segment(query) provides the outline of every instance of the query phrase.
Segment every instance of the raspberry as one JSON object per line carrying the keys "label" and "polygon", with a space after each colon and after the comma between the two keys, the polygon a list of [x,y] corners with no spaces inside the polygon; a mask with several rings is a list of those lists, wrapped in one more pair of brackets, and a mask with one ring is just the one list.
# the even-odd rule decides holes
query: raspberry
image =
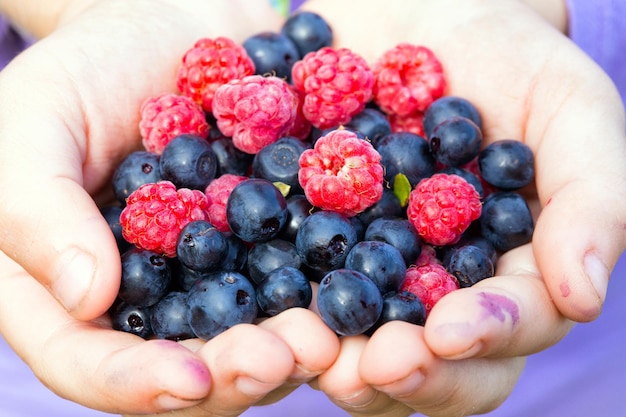
{"label": "raspberry", "polygon": [[415,265],[419,266],[427,264],[438,264],[442,265],[442,263],[437,256],[436,250],[432,245],[423,244],[421,247],[421,251],[415,262]]}
{"label": "raspberry", "polygon": [[441,264],[434,263],[417,266],[413,265],[407,268],[405,278],[401,286],[400,291],[408,291],[416,295],[422,302],[428,315],[434,306],[442,297],[451,292],[460,288],[460,286],[456,278],[447,271]]}
{"label": "raspberry", "polygon": [[209,127],[204,112],[201,107],[187,97],[174,94],[163,94],[145,100],[140,109],[141,115],[139,126],[143,144],[147,151],[160,154],[165,147],[174,137],[184,134],[193,134],[204,138],[208,137]]}
{"label": "raspberry", "polygon": [[314,126],[320,129],[334,128],[349,122],[352,116],[364,109],[365,105],[371,98],[374,81],[373,72],[364,59],[347,48],[335,49],[328,47],[324,47],[317,51],[309,53],[295,63],[292,69],[292,83],[297,89],[305,94],[303,108],[303,114]]}
{"label": "raspberry", "polygon": [[215,92],[218,87],[234,79],[239,79],[255,73],[254,63],[243,47],[227,37],[218,37],[214,39],[206,38],[199,39],[183,56],[182,62],[178,70],[176,80],[177,86],[181,93],[191,98],[203,108],[208,113],[212,112],[212,104]]}
{"label": "raspberry", "polygon": [[313,149],[307,149],[301,155],[299,161],[300,166],[299,180],[310,203],[322,209],[338,212],[347,216],[353,216],[363,211],[381,199],[383,192],[383,169],[380,155],[369,142],[361,139],[352,131],[340,129],[331,131],[317,140]]}
{"label": "raspberry", "polygon": [[406,116],[418,112],[423,112],[436,99],[442,96],[446,87],[446,82],[441,63],[431,50],[425,47],[406,43],[400,43],[395,47],[386,51],[375,64],[373,69],[375,80],[373,88],[373,99],[385,113]]}
{"label": "raspberry", "polygon": [[233,174],[223,174],[210,182],[206,188],[205,193],[207,199],[208,207],[207,205],[208,220],[216,229],[223,233],[231,231],[227,221],[226,210],[227,201],[233,188],[240,183],[247,179],[247,177]]}
{"label": "raspberry", "polygon": [[276,141],[281,137],[287,134],[294,125],[297,113],[297,98],[292,92],[286,81],[274,76],[251,75],[241,79],[233,80],[217,89],[213,103],[213,111],[219,130],[226,136],[232,137],[233,143],[239,150],[251,154],[255,154],[265,146]]}
{"label": "raspberry", "polygon": [[453,244],[459,240],[463,232],[469,227],[470,223],[480,217],[482,207],[480,197],[475,188],[460,176],[440,173],[421,180],[411,192],[407,209],[407,216],[425,242],[437,246]]}
{"label": "raspberry", "polygon": [[168,257],[176,257],[176,241],[181,230],[190,222],[196,220],[207,220],[207,201],[205,195],[201,191],[182,188],[177,190],[174,184],[168,181],[160,181],[158,182],[145,184],[129,195],[126,206],[120,216],[120,221],[124,238],[129,242],[141,248],[154,251]]}
{"label": "raspberry", "polygon": [[387,118],[390,124],[392,132],[409,132],[417,135],[425,139],[425,133],[423,124],[424,114],[421,112],[417,112],[406,116],[400,116],[396,114],[388,114]]}

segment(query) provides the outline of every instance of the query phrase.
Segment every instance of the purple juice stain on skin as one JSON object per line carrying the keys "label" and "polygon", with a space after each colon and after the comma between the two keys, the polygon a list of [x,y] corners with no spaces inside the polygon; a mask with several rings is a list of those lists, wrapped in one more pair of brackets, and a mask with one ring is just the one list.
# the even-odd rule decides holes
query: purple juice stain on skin
{"label": "purple juice stain on skin", "polygon": [[480,304],[486,312],[487,316],[496,318],[503,323],[506,319],[506,315],[510,316],[513,325],[516,325],[519,321],[519,309],[516,303],[512,300],[504,295],[481,292],[480,294]]}

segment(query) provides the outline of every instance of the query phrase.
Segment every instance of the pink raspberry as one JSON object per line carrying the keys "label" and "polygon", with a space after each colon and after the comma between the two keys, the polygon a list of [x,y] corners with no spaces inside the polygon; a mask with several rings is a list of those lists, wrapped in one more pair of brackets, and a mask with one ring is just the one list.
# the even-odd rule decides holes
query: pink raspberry
{"label": "pink raspberry", "polygon": [[175,137],[182,134],[193,134],[204,138],[208,137],[209,127],[204,112],[201,107],[187,97],[174,94],[164,94],[144,100],[140,110],[141,116],[139,127],[144,148],[148,151],[160,154],[168,143]]}
{"label": "pink raspberry", "polygon": [[415,265],[420,266],[426,264],[442,264],[442,263],[437,256],[436,249],[432,246],[427,244],[423,244],[421,248],[420,254],[415,262]]}
{"label": "pink raspberry", "polygon": [[303,115],[316,127],[322,129],[334,128],[348,123],[353,116],[362,110],[371,97],[374,80],[373,72],[364,59],[359,55],[346,48],[336,49],[329,47],[324,47],[316,51],[310,52],[292,66],[292,83],[297,89],[305,94],[303,108]]}
{"label": "pink raspberry", "polygon": [[404,280],[399,291],[408,291],[416,295],[423,302],[427,315],[431,311],[434,306],[442,297],[451,292],[460,288],[460,286],[456,278],[451,275],[442,265],[435,263],[430,264],[414,265],[407,268]]}
{"label": "pink raspberry", "polygon": [[374,100],[385,113],[403,116],[425,111],[428,106],[436,99],[442,96],[446,87],[446,82],[441,63],[432,51],[428,48],[407,43],[400,43],[395,47],[386,51],[375,64],[373,69],[375,80],[373,91]]}
{"label": "pink raspberry", "polygon": [[208,113],[212,112],[212,105],[214,94],[218,87],[234,79],[239,79],[255,73],[254,63],[243,47],[227,37],[218,37],[214,39],[201,38],[183,55],[182,62],[178,70],[176,80],[179,91],[183,94],[191,98],[197,103]]}
{"label": "pink raspberry", "polygon": [[276,141],[281,137],[286,135],[294,125],[297,114],[297,98],[292,92],[287,82],[280,78],[273,76],[250,75],[241,79],[233,80],[223,85],[216,90],[213,103],[213,111],[219,130],[226,136],[232,137],[233,143],[239,150],[254,155],[264,147]]}
{"label": "pink raspberry", "polygon": [[208,217],[208,221],[218,230],[224,234],[231,231],[227,221],[226,209],[226,205],[231,192],[237,185],[247,179],[247,177],[233,174],[223,174],[210,182],[205,191],[208,205],[207,209]]}
{"label": "pink raspberry", "polygon": [[482,206],[479,194],[473,186],[460,176],[440,173],[421,180],[411,192],[407,209],[407,216],[425,242],[437,246],[449,245],[458,242],[462,234],[472,222],[480,217]]}
{"label": "pink raspberry", "polygon": [[426,139],[423,124],[423,120],[424,116],[423,112],[418,112],[405,116],[400,116],[396,114],[388,114],[387,118],[390,124],[392,132],[409,132],[417,135],[421,137]]}
{"label": "pink raspberry", "polygon": [[347,216],[354,216],[379,201],[383,193],[383,168],[380,155],[368,141],[360,139],[354,132],[340,129],[334,130],[319,138],[315,143],[314,148],[305,150],[301,155],[299,161],[299,180],[307,198],[312,205],[327,210],[338,212]]}
{"label": "pink raspberry", "polygon": [[169,257],[176,257],[176,241],[181,230],[190,222],[196,220],[207,220],[207,201],[205,195],[201,191],[182,188],[177,190],[174,184],[168,181],[155,182],[142,185],[127,197],[127,204],[120,216],[123,237],[129,242],[139,247],[157,252]]}

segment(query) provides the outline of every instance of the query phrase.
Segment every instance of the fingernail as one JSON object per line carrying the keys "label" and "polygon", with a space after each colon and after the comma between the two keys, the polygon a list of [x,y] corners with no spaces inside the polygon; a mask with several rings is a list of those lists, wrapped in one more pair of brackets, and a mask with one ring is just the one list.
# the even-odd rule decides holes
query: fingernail
{"label": "fingernail", "polygon": [[62,305],[70,312],[77,309],[91,286],[95,272],[95,260],[93,256],[77,248],[71,248],[63,253],[59,262],[60,266],[57,276],[57,280],[52,284],[52,290]]}
{"label": "fingernail", "polygon": [[374,401],[377,396],[378,392],[370,386],[365,386],[364,388],[356,392],[349,394],[345,396],[339,396],[335,398],[335,401],[341,403],[350,408],[357,408],[366,407]]}
{"label": "fingernail", "polygon": [[282,384],[278,383],[270,383],[262,382],[250,377],[246,376],[239,376],[235,382],[236,388],[242,393],[248,396],[253,398],[265,396],[268,393],[277,388]]}
{"label": "fingernail", "polygon": [[423,374],[419,371],[415,371],[406,377],[400,380],[387,384],[377,387],[388,395],[395,398],[400,398],[406,396],[412,395],[420,386],[423,382],[425,378]]}
{"label": "fingernail", "polygon": [[202,401],[202,399],[192,400],[179,398],[171,395],[172,394],[162,394],[156,398],[156,402],[158,406],[165,410],[171,411],[190,407],[197,404]]}
{"label": "fingernail", "polygon": [[604,302],[608,286],[609,276],[609,272],[606,266],[598,257],[594,252],[588,252],[584,258],[584,265],[585,271],[600,300]]}
{"label": "fingernail", "polygon": [[313,372],[306,369],[300,364],[296,363],[295,369],[290,376],[288,381],[295,383],[305,383],[311,380],[323,372],[321,371],[315,371]]}

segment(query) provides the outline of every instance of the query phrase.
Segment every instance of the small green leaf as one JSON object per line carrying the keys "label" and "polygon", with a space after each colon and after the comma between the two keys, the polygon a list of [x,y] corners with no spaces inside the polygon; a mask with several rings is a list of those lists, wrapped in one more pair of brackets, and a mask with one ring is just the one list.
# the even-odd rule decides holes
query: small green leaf
{"label": "small green leaf", "polygon": [[279,190],[284,197],[287,197],[290,191],[291,187],[291,186],[282,182],[280,182],[276,181],[278,182],[273,182],[274,186]]}
{"label": "small green leaf", "polygon": [[407,176],[399,172],[394,178],[394,182],[393,189],[394,193],[400,202],[401,207],[405,207],[408,203],[410,193],[412,188]]}

